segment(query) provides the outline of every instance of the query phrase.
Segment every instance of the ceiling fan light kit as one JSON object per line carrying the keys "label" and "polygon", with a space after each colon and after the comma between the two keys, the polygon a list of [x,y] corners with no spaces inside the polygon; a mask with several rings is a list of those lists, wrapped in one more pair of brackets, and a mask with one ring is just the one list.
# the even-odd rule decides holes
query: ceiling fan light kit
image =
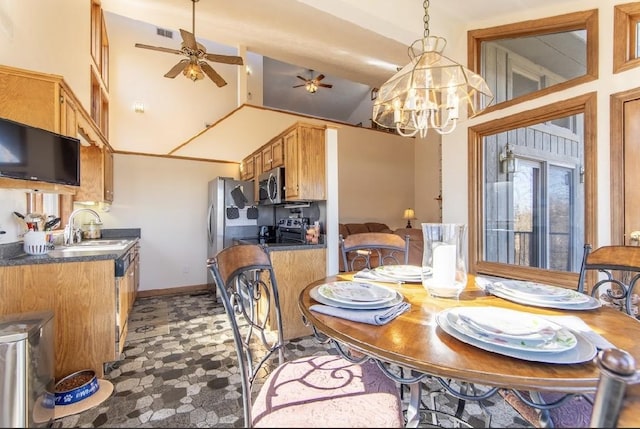
{"label": "ceiling fan light kit", "polygon": [[295,76],[305,82],[305,83],[293,86],[293,88],[304,87],[306,91],[312,94],[317,92],[318,88],[321,87],[328,88],[332,88],[333,85],[319,82],[326,77],[322,74],[318,75],[317,77],[313,78],[313,70],[309,70],[311,78],[307,79],[299,75]]}
{"label": "ceiling fan light kit", "polygon": [[205,47],[196,41],[195,34],[195,3],[200,0],[190,0],[192,3],[192,33],[180,28],[182,40],[181,48],[180,50],[135,43],[136,47],[170,53],[181,55],[185,55],[189,59],[183,59],[171,68],[164,76],[168,78],[174,78],[182,72],[184,76],[195,82],[195,81],[203,79],[206,74],[219,88],[228,84],[205,60],[227,64],[238,65],[243,65],[243,57],[213,54],[208,54]]}
{"label": "ceiling fan light kit", "polygon": [[407,51],[411,61],[380,87],[373,108],[373,122],[387,128],[395,128],[399,135],[411,138],[417,134],[423,138],[427,135],[428,129],[432,128],[440,134],[448,134],[454,130],[460,117],[460,110],[466,108],[467,117],[474,117],[492,102],[493,94],[482,77],[442,54],[447,41],[443,38],[429,35],[429,17],[428,10],[429,0],[424,0],[423,5],[425,13],[424,20],[424,37],[413,42]]}

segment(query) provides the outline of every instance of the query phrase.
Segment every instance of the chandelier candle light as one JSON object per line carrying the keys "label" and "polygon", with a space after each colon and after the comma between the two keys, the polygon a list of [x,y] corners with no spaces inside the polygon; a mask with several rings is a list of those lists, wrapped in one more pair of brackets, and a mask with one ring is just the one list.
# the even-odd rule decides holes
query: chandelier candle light
{"label": "chandelier candle light", "polygon": [[411,61],[381,86],[373,107],[373,121],[386,128],[395,128],[401,136],[412,137],[419,133],[420,137],[424,138],[429,128],[434,128],[439,134],[448,134],[454,130],[460,117],[461,108],[467,107],[467,117],[473,117],[493,101],[493,94],[482,77],[441,54],[447,42],[443,37],[429,36],[429,16],[428,12],[429,0],[423,2],[424,12],[424,37],[415,41],[407,50]]}

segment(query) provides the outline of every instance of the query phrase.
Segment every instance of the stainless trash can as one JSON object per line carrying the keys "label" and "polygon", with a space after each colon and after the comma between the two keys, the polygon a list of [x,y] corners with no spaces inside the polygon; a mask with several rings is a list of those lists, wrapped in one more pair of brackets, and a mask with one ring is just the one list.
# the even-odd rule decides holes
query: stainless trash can
{"label": "stainless trash can", "polygon": [[48,427],[54,418],[54,379],[55,360],[54,352],[53,311],[36,312],[5,315],[0,317],[0,428]]}

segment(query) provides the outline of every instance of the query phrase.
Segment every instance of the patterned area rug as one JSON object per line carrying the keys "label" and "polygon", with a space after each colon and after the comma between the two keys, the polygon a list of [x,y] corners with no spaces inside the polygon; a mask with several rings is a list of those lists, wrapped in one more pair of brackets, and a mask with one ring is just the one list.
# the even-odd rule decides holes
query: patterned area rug
{"label": "patterned area rug", "polygon": [[156,299],[146,299],[143,304],[134,306],[133,310],[130,316],[128,328],[127,341],[135,341],[141,339],[169,334],[168,309],[167,302]]}

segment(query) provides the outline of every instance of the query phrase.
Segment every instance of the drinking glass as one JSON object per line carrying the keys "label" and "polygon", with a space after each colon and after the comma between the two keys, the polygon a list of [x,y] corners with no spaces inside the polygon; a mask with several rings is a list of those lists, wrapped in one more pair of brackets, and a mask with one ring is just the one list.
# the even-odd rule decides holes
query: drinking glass
{"label": "drinking glass", "polygon": [[465,254],[466,244],[466,234],[467,226],[463,224],[445,223],[422,223],[424,246],[422,265],[422,284],[432,297],[457,298],[467,283],[467,274]]}

